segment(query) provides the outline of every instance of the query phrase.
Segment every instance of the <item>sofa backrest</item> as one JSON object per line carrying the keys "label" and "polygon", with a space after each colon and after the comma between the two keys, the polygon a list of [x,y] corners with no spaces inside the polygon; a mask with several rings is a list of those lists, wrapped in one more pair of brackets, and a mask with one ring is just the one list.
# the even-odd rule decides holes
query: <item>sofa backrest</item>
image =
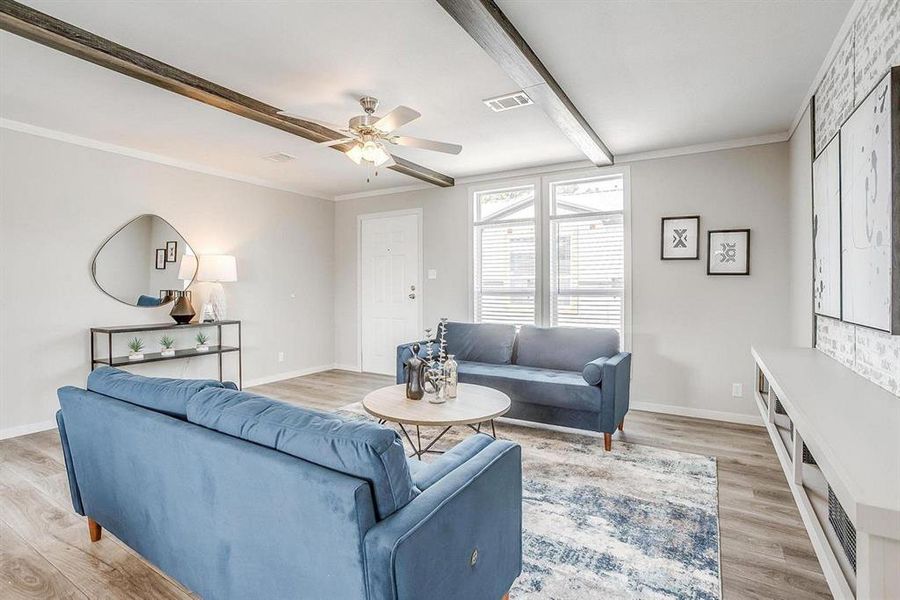
{"label": "sofa backrest", "polygon": [[378,519],[384,519],[410,502],[416,495],[401,439],[396,431],[369,421],[348,421],[335,416],[276,401],[269,398],[245,392],[221,388],[208,388],[194,395],[187,403],[187,418],[190,422],[280,451],[305,460],[367,481],[371,485]]}
{"label": "sofa backrest", "polygon": [[182,419],[186,418],[186,402],[196,393],[207,388],[223,388],[223,384],[214,380],[203,379],[199,380],[150,377],[135,374],[111,367],[101,367],[91,372],[87,379],[87,389],[96,393],[135,404]]}
{"label": "sofa backrest", "polygon": [[[513,350],[516,334],[515,325],[479,323],[448,322],[446,338],[448,353],[455,355],[457,360],[495,364],[510,364],[512,360]],[[438,336],[441,334],[438,327]]]}
{"label": "sofa backrest", "polygon": [[126,402],[69,386],[58,391],[74,478],[84,512],[115,536],[203,598],[281,598],[291,590],[309,598],[365,598],[366,592],[363,546],[366,532],[377,522],[370,486],[364,480],[302,460],[291,455]]}
{"label": "sofa backrest", "polygon": [[544,328],[528,325],[520,327],[516,342],[515,364],[523,366],[570,371],[582,371],[587,363],[601,357],[610,357],[619,353],[619,336],[616,329],[561,327]]}

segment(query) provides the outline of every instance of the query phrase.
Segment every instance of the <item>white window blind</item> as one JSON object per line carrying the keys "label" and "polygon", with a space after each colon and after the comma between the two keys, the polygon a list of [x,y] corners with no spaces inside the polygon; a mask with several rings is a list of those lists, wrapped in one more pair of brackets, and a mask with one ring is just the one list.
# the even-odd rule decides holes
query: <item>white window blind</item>
{"label": "white window blind", "polygon": [[624,274],[625,270],[624,239],[624,193],[622,176],[615,176],[556,182],[550,186],[550,287],[550,324],[559,325],[616,328],[622,336],[624,320]]}
{"label": "white window blind", "polygon": [[488,322],[522,324],[535,322],[536,282],[536,251],[535,186],[516,187],[475,193],[474,260],[475,291],[474,306],[476,322]]}

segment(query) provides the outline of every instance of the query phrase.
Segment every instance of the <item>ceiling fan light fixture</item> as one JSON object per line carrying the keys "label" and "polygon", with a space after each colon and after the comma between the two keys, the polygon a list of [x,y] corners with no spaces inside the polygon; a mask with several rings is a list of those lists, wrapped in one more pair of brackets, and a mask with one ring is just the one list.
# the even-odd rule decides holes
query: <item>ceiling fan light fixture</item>
{"label": "ceiling fan light fixture", "polygon": [[380,148],[377,143],[372,140],[366,140],[361,147],[361,156],[363,160],[374,163],[378,157]]}
{"label": "ceiling fan light fixture", "polygon": [[345,152],[346,156],[358,165],[361,164],[362,158],[362,148],[359,144],[355,144],[351,149]]}

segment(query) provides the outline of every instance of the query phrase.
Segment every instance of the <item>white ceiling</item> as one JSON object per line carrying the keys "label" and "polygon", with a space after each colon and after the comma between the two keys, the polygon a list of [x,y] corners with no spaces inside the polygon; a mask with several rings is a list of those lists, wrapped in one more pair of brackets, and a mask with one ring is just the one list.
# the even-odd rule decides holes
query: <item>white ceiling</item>
{"label": "white ceiling", "polygon": [[[430,0],[390,2],[194,2],[87,0],[77,2],[27,1],[30,6],[163,61],[270,104],[323,120],[342,122],[359,111],[356,98],[366,93],[382,99],[380,114],[401,103],[422,111],[423,117],[403,129],[402,133],[464,144],[459,156],[403,148],[396,154],[458,178],[466,176],[583,159],[580,153],[535,106],[493,114],[480,100],[516,89],[513,83],[436,3]],[[498,2],[614,154],[623,154],[784,132],[788,128],[852,1],[765,0],[694,2],[519,2],[502,0]],[[330,196],[421,183],[388,170],[367,184],[365,171],[334,150],[182,97],[6,33],[0,33],[0,117],[155,154],[287,188]],[[275,152],[287,152],[301,159],[276,165],[260,158]]]}

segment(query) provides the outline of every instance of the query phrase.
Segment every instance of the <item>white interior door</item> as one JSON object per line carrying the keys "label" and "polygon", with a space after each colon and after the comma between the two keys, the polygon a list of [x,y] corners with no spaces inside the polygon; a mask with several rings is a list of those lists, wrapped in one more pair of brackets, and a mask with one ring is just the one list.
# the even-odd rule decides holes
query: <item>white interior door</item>
{"label": "white interior door", "polygon": [[361,276],[361,311],[360,315],[361,361],[362,371],[375,373],[394,374],[396,369],[396,348],[399,344],[422,338],[421,323],[420,213],[364,217],[360,220]]}

